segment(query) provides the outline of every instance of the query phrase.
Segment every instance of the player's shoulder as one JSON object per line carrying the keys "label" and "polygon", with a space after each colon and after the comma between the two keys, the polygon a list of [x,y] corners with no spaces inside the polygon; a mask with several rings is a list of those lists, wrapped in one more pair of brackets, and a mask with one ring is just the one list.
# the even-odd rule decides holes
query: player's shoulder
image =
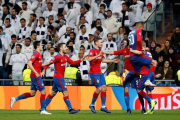
{"label": "player's shoulder", "polygon": [[90,49],[90,51],[95,51],[95,48],[91,48],[93,49]]}

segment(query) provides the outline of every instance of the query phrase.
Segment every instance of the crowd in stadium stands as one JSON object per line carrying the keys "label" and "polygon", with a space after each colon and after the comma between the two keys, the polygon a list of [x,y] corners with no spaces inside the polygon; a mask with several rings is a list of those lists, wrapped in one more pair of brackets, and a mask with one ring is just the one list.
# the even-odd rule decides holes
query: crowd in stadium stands
{"label": "crowd in stadium stands", "polygon": [[[180,0],[172,0],[174,8],[174,32],[170,40],[165,40],[164,46],[160,45],[150,39],[153,34],[155,22],[158,30],[161,24],[164,8],[163,4],[160,4],[163,0],[0,0],[0,75],[0,79],[8,79],[19,80],[21,81],[14,81],[7,84],[22,85],[22,80],[23,78],[22,73],[27,67],[27,63],[33,53],[33,41],[41,41],[44,50],[41,53],[43,57],[43,62],[45,63],[52,59],[57,53],[57,47],[58,43],[66,43],[68,47],[67,54],[72,60],[77,60],[88,54],[89,50],[93,48],[94,43],[93,42],[94,38],[101,37],[104,43],[102,49],[104,51],[110,51],[119,50],[127,46],[123,42],[124,39],[128,39],[128,35],[137,21],[141,21],[145,22],[145,26],[143,30],[143,35],[147,33],[148,38],[143,37],[144,40],[149,47],[153,58],[158,61],[158,66],[156,70],[156,79],[169,80],[176,78],[176,74],[180,67],[180,28],[175,26],[180,25],[178,18],[180,11],[179,9],[180,5],[175,3],[180,3]],[[103,73],[110,66],[107,73],[117,70],[122,76],[124,64],[124,56],[119,56],[121,63],[112,65],[110,64],[102,63],[101,66]],[[67,67],[76,67],[80,70],[82,81],[86,81],[90,80],[88,73],[90,64],[87,59],[77,66],[71,66],[67,63]],[[44,78],[48,79],[52,79],[55,67],[52,64],[47,70]],[[118,56],[113,55],[104,55],[105,58],[109,59],[113,59]],[[156,9],[156,14],[152,13]],[[168,80],[165,84],[169,84]],[[163,82],[158,82],[159,84]],[[47,85],[51,83],[47,83]]]}

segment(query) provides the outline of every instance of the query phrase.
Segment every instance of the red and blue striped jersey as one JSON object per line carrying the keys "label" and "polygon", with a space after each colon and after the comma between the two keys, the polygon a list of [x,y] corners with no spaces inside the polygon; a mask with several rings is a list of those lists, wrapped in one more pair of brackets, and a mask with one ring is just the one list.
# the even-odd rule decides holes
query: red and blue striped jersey
{"label": "red and blue striped jersey", "polygon": [[[129,34],[128,38],[130,43],[130,47],[134,50],[138,50],[141,51],[142,49],[142,42],[141,38],[142,32],[140,29],[134,28]],[[133,54],[135,53],[130,53],[131,56],[135,55]]]}
{"label": "red and blue striped jersey", "polygon": [[[35,50],[29,61],[32,61],[33,66],[37,73],[41,76],[41,72],[42,62],[42,57],[40,53],[36,51]],[[32,71],[30,76],[32,77],[36,77],[35,73]]]}
{"label": "red and blue striped jersey", "polygon": [[[103,56],[102,54],[101,56],[91,61],[90,62],[90,69],[89,73],[93,74],[97,74],[101,73],[101,64]],[[94,48],[93,48],[89,51],[89,55],[87,56],[92,57],[97,56],[101,51],[102,50],[98,50]]]}
{"label": "red and blue striped jersey", "polygon": [[[67,62],[73,65],[79,64],[81,61],[81,60],[74,61],[72,60],[66,55],[63,56],[58,53],[52,60],[51,58],[51,64],[54,64],[54,76],[52,77],[57,78],[64,78],[64,74],[66,65]],[[50,65],[46,66],[45,65],[44,69],[47,69],[49,66]]]}

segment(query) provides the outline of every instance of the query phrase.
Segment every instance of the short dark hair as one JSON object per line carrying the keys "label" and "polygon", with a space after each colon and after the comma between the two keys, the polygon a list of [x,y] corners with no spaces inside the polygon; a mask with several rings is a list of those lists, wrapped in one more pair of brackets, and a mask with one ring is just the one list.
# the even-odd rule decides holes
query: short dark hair
{"label": "short dark hair", "polygon": [[85,5],[84,3],[84,7],[89,11],[90,7],[90,5],[86,3]]}
{"label": "short dark hair", "polygon": [[32,30],[31,33],[31,37],[35,32],[37,34],[35,30]]}
{"label": "short dark hair", "polygon": [[101,32],[103,31],[103,28],[101,26],[97,26],[96,29]]}
{"label": "short dark hair", "polygon": [[76,37],[76,33],[75,32],[71,32],[70,34],[74,34],[75,38]]}
{"label": "short dark hair", "polygon": [[15,8],[14,8],[10,11],[15,10],[17,12]]}
{"label": "short dark hair", "polygon": [[23,18],[21,18],[20,21],[24,20],[25,22],[27,21]]}
{"label": "short dark hair", "polygon": [[50,43],[53,48],[53,43],[51,42],[48,43],[49,45]]}
{"label": "short dark hair", "polygon": [[9,6],[5,5],[2,7],[6,7],[8,10],[9,11],[10,10]]}
{"label": "short dark hair", "polygon": [[30,37],[27,37],[26,40],[29,40],[31,43],[31,41]]}
{"label": "short dark hair", "polygon": [[67,46],[70,51],[73,52],[74,50],[72,46]]}
{"label": "short dark hair", "polygon": [[80,28],[81,29],[83,29],[83,27],[87,27],[85,25],[81,25]]}
{"label": "short dark hair", "polygon": [[121,4],[127,6],[127,4],[125,3],[123,3]]}
{"label": "short dark hair", "polygon": [[22,48],[22,45],[20,44],[16,44],[16,46],[20,46],[18,47]]}
{"label": "short dark hair", "polygon": [[10,36],[12,37],[10,38],[16,38],[16,35],[14,34]]}
{"label": "short dark hair", "polygon": [[111,34],[113,37],[112,33],[109,33],[107,35],[108,38],[109,34]]}
{"label": "short dark hair", "polygon": [[27,2],[23,2],[21,3],[27,6]]}
{"label": "short dark hair", "polygon": [[129,35],[126,33],[122,34],[125,35]]}
{"label": "short dark hair", "polygon": [[66,44],[64,43],[59,43],[58,46],[57,50],[58,48],[58,52],[60,52],[60,48],[64,45]]}
{"label": "short dark hair", "polygon": [[155,46],[161,48],[161,46],[162,45],[158,44]]}
{"label": "short dark hair", "polygon": [[96,23],[99,19],[100,21],[102,20],[98,18],[97,20],[96,18]]}
{"label": "short dark hair", "polygon": [[32,13],[33,14],[29,14],[32,15],[33,17],[37,17],[36,14]]}
{"label": "short dark hair", "polygon": [[51,50],[53,48],[55,51],[55,48],[53,47],[50,47]]}
{"label": "short dark hair", "polygon": [[10,18],[6,18],[5,20],[9,20],[10,23]]}
{"label": "short dark hair", "polygon": [[43,17],[38,18],[41,19],[39,18],[43,19],[44,22],[45,20],[45,18]]}
{"label": "short dark hair", "polygon": [[105,10],[106,8],[105,4],[101,4],[100,7],[103,7]]}
{"label": "short dark hair", "polygon": [[95,45],[97,43],[95,42],[99,42],[97,41],[102,40],[102,38],[95,38],[94,41]]}
{"label": "short dark hair", "polygon": [[107,12],[111,12],[112,14],[112,11],[111,10],[107,10]]}
{"label": "short dark hair", "polygon": [[0,28],[3,32],[3,27],[1,26],[0,27]]}
{"label": "short dark hair", "polygon": [[69,40],[67,43],[67,47],[71,41],[72,43],[73,41],[73,40]]}
{"label": "short dark hair", "polygon": [[50,24],[47,28],[52,30],[53,32],[54,27],[51,25]]}
{"label": "short dark hair", "polygon": [[61,13],[58,13],[57,16],[63,17],[65,16]]}
{"label": "short dark hair", "polygon": [[38,46],[40,46],[40,41],[36,41],[33,43],[34,49],[37,49]]}
{"label": "short dark hair", "polygon": [[144,22],[140,21],[138,23],[137,21],[135,25],[137,26],[140,25],[144,25]]}
{"label": "short dark hair", "polygon": [[47,4],[51,4],[52,7],[53,5],[53,3],[52,2],[48,2]]}
{"label": "short dark hair", "polygon": [[86,48],[82,45],[81,44],[80,48],[84,48],[84,49]]}

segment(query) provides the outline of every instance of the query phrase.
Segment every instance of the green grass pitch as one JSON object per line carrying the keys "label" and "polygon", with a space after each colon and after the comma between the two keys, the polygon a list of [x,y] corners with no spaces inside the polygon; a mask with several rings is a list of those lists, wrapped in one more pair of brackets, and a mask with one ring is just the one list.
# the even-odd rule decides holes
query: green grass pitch
{"label": "green grass pitch", "polygon": [[153,115],[143,115],[140,110],[133,110],[131,114],[129,115],[127,115],[125,110],[113,110],[111,114],[107,114],[98,110],[96,114],[94,114],[90,111],[86,110],[80,111],[79,113],[72,115],[74,114],[69,114],[68,111],[56,110],[54,110],[48,111],[52,113],[52,115],[40,115],[40,112],[36,110],[0,110],[0,120],[179,120],[180,118],[180,110],[155,110]]}

